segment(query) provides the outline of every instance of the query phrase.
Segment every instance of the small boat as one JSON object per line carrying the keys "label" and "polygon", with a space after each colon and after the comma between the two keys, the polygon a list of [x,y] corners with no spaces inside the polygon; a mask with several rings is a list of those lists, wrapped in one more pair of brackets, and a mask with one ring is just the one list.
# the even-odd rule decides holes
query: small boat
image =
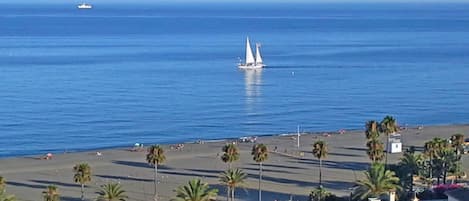
{"label": "small boat", "polygon": [[256,43],[256,54],[254,58],[254,56],[251,47],[249,38],[247,38],[246,41],[246,52],[245,63],[241,63],[241,61],[238,65],[238,67],[242,69],[258,69],[262,68],[266,66],[263,62],[260,51],[260,44],[258,43]]}
{"label": "small boat", "polygon": [[83,3],[81,4],[80,4],[76,7],[79,9],[92,9],[92,5],[90,4]]}

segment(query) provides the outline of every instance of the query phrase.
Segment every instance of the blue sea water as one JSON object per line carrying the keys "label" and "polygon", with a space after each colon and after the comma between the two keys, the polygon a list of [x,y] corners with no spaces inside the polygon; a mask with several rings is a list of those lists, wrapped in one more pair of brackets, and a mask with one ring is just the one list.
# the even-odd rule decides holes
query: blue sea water
{"label": "blue sea water", "polygon": [[[299,124],[304,131],[314,131],[362,128],[366,120],[379,119],[388,114],[395,116],[402,125],[469,123],[469,7],[465,4],[226,4],[207,5],[95,5],[93,10],[78,10],[72,5],[53,5],[3,5],[0,10],[0,157],[123,146],[129,146],[136,142],[151,143],[163,143],[293,132]],[[244,57],[245,36],[262,44],[264,59],[269,66],[261,71],[243,71],[236,68],[238,57]]]}

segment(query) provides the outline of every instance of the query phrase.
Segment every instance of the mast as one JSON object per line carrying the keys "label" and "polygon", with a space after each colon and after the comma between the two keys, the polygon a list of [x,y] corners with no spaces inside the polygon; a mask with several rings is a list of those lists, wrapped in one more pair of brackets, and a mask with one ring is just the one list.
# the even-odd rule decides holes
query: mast
{"label": "mast", "polygon": [[255,62],[255,61],[251,47],[250,43],[249,38],[247,38],[246,43],[246,64],[254,64]]}
{"label": "mast", "polygon": [[255,58],[256,64],[263,64],[263,62],[260,51],[260,44],[258,43],[256,43],[256,60]]}

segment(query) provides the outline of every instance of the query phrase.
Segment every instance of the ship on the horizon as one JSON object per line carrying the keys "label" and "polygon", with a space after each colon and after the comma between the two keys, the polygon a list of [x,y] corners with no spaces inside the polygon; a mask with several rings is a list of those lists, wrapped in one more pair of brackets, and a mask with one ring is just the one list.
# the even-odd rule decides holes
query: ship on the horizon
{"label": "ship on the horizon", "polygon": [[262,68],[266,66],[263,62],[260,51],[260,44],[258,43],[256,43],[256,54],[255,59],[251,48],[249,37],[246,40],[246,52],[245,63],[241,63],[241,61],[238,65],[238,67],[242,69],[258,69]]}
{"label": "ship on the horizon", "polygon": [[80,4],[76,7],[79,9],[92,9],[92,5],[90,4],[83,3],[81,4]]}

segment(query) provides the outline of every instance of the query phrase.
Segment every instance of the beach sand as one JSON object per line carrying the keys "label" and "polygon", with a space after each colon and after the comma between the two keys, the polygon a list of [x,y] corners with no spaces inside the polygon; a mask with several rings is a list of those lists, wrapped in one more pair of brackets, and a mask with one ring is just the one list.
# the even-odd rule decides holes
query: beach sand
{"label": "beach sand", "polygon": [[[97,156],[95,151],[75,153],[55,154],[52,160],[40,160],[36,157],[9,158],[0,160],[0,174],[7,179],[7,191],[17,196],[20,200],[31,201],[42,200],[41,193],[48,185],[52,184],[58,186],[63,201],[69,201],[80,200],[80,186],[74,183],[72,169],[75,164],[82,162],[86,162],[90,164],[93,174],[92,181],[86,188],[85,198],[95,200],[99,186],[108,182],[118,182],[122,184],[130,200],[141,201],[147,201],[152,200],[153,192],[153,168],[148,165],[145,160],[145,152],[135,152],[129,151],[133,143],[129,143],[129,148],[101,150],[102,156]],[[257,143],[266,143],[272,152],[277,145],[277,153],[270,153],[269,158],[264,164],[263,191],[263,200],[272,201],[276,199],[280,201],[287,200],[292,196],[294,200],[306,200],[310,191],[318,185],[318,162],[311,153],[311,146],[316,140],[321,139],[327,141],[329,149],[329,155],[323,162],[323,185],[332,192],[343,196],[349,194],[355,180],[363,177],[363,172],[369,165],[370,161],[366,154],[364,131],[348,131],[344,134],[333,134],[327,137],[321,134],[312,134],[302,135],[300,150],[296,148],[297,141],[290,136],[273,136],[259,137]],[[193,144],[187,143],[181,151],[171,150],[168,145],[164,145],[166,152],[167,161],[159,167],[159,190],[160,200],[166,201],[175,195],[173,189],[193,178],[199,178],[215,187],[220,189],[219,200],[225,200],[225,188],[218,180],[218,175],[227,168],[227,164],[223,163],[219,158],[222,146],[230,140]],[[448,137],[456,133],[469,133],[469,125],[451,125],[449,126],[427,126],[421,130],[414,128],[402,131],[402,137],[404,149],[410,146],[422,147],[424,142],[435,137]],[[253,161],[250,153],[253,143],[239,143],[241,153],[240,160],[232,165],[246,171],[249,177],[246,187],[236,191],[238,200],[257,200],[258,164]],[[396,162],[403,154],[390,154],[389,161]],[[464,160],[464,169],[468,171],[469,161],[465,155]],[[298,152],[304,152],[304,156],[300,157]]]}

